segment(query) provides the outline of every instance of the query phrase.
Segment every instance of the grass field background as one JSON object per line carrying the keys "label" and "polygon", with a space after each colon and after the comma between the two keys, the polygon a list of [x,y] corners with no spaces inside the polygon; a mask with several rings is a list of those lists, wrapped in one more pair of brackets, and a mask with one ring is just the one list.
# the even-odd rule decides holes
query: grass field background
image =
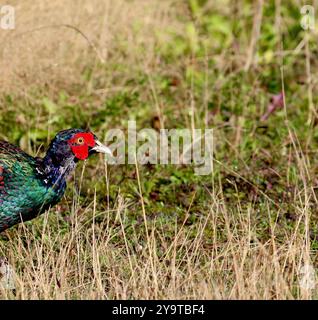
{"label": "grass field background", "polygon": [[[317,284],[308,289],[303,285],[306,267],[317,268],[318,229],[317,192],[318,159],[317,75],[318,29],[305,31],[300,27],[302,1],[233,1],[85,0],[55,1],[6,1],[16,8],[16,30],[0,30],[0,138],[17,144],[32,155],[43,155],[49,142],[59,130],[71,127],[90,127],[102,141],[108,128],[127,130],[128,120],[136,120],[138,128],[214,128],[214,151],[213,172],[207,176],[196,176],[192,166],[159,165],[107,165],[100,156],[78,166],[62,202],[41,217],[10,229],[0,235],[0,256],[6,257],[16,274],[16,291],[1,289],[0,298],[37,299],[305,299],[317,298]],[[276,110],[264,117],[272,105]]]}

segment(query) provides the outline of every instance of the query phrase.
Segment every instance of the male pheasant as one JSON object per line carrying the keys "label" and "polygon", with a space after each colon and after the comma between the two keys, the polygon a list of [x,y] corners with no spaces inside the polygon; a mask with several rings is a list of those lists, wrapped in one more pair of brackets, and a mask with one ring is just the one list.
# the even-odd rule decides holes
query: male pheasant
{"label": "male pheasant", "polygon": [[94,153],[99,152],[107,154],[111,154],[110,149],[103,145],[92,132],[79,129],[67,129],[59,132],[51,142],[46,154],[44,158],[33,157],[24,152],[18,147],[4,141],[0,141],[0,232],[20,222],[30,220],[34,218],[59,202],[65,191],[66,187],[66,179],[74,169],[78,160],[84,160]]}

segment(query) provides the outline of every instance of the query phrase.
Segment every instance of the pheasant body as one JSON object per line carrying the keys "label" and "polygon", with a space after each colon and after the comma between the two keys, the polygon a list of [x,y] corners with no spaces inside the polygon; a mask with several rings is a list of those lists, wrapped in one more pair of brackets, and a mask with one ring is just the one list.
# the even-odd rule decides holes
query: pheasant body
{"label": "pheasant body", "polygon": [[70,129],[59,132],[52,141],[45,157],[43,158],[33,157],[24,152],[16,146],[4,141],[0,141],[0,232],[22,221],[27,221],[34,218],[59,202],[64,194],[66,187],[66,180],[69,175],[74,169],[78,160],[85,160],[90,155],[96,152],[110,153],[110,150],[99,142],[94,134],[80,129]]}

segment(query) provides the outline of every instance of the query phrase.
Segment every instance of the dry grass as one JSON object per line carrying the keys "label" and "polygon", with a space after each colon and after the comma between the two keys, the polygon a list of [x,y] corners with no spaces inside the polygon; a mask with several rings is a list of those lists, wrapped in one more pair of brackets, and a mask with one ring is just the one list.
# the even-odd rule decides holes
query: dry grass
{"label": "dry grass", "polygon": [[[99,67],[97,63],[108,64],[125,60],[133,64],[142,61],[147,65],[154,59],[154,37],[156,30],[162,30],[168,26],[174,28],[174,10],[170,1],[154,2],[144,0],[134,1],[97,1],[77,0],[66,1],[58,0],[53,2],[47,1],[27,1],[10,1],[6,3],[15,6],[16,22],[16,29],[8,31],[0,29],[0,39],[2,44],[0,67],[2,71],[0,86],[2,92],[7,92],[25,94],[29,93],[30,88],[42,89],[49,93],[61,88],[83,83],[83,70],[87,65]],[[147,52],[142,57],[138,56],[143,46],[147,47]],[[106,79],[107,83],[111,87],[111,79]],[[86,83],[88,90],[90,84]]]}
{"label": "dry grass", "polygon": [[[311,289],[306,290],[298,285],[304,276],[302,272],[304,266],[313,266],[310,256],[308,229],[299,227],[302,222],[308,227],[309,213],[307,200],[313,196],[310,189],[295,190],[294,200],[298,217],[295,230],[287,230],[283,241],[277,239],[276,230],[278,226],[279,207],[276,221],[270,217],[270,199],[263,204],[268,207],[270,228],[268,241],[262,243],[256,237],[255,220],[260,210],[252,204],[246,209],[242,209],[240,200],[230,207],[225,203],[221,184],[216,192],[210,194],[209,211],[195,224],[187,226],[186,222],[190,215],[186,214],[182,224],[176,222],[170,227],[174,230],[173,241],[166,236],[167,226],[147,218],[152,213],[144,211],[142,193],[140,193],[140,206],[145,218],[140,222],[143,232],[135,230],[136,225],[129,225],[126,218],[129,213],[130,203],[120,193],[114,206],[104,211],[96,211],[97,202],[95,196],[93,202],[85,207],[80,204],[77,196],[74,196],[72,212],[69,218],[70,227],[67,231],[59,226],[59,210],[46,213],[42,222],[29,228],[21,225],[15,230],[6,231],[7,240],[5,247],[1,247],[1,253],[6,256],[12,266],[18,266],[16,273],[16,290],[15,294],[10,290],[1,290],[1,298],[36,299],[241,299],[308,299],[317,297],[315,291]],[[217,236],[221,224],[226,241],[220,241]],[[213,236],[207,244],[204,233],[212,231]],[[306,170],[306,163],[299,159],[300,170]],[[95,221],[99,216],[103,218],[96,225]],[[140,180],[137,169],[137,182]]]}
{"label": "dry grass", "polygon": [[[1,249],[12,266],[20,266],[16,273],[16,295],[10,290],[1,290],[1,298],[36,299],[206,299],[277,299],[314,298],[314,291],[299,288],[298,283],[302,278],[301,269],[304,265],[311,265],[305,234],[297,228],[281,243],[275,239],[276,221],[271,224],[272,238],[263,244],[257,240],[253,226],[253,216],[257,215],[257,208],[250,207],[247,211],[242,211],[238,202],[235,215],[225,205],[220,194],[211,194],[210,212],[191,228],[175,223],[174,228],[175,232],[172,243],[166,240],[166,228],[163,224],[159,227],[152,222],[146,222],[148,229],[147,241],[124,221],[130,206],[119,195],[115,208],[97,214],[104,216],[103,220],[96,224],[95,201],[79,215],[79,208],[74,207],[74,212],[71,216],[72,223],[67,233],[54,231],[50,227],[57,213],[51,212],[46,215],[40,230],[28,229],[21,226],[13,232],[7,233],[9,240],[5,248]],[[223,243],[213,236],[208,246],[203,240],[205,230],[217,230],[221,221],[225,223],[227,241]],[[301,214],[298,223],[307,218],[306,203],[303,208],[298,208]],[[92,213],[92,221],[83,217]],[[197,234],[193,240],[190,236],[191,232]],[[113,241],[119,238],[123,241]]]}

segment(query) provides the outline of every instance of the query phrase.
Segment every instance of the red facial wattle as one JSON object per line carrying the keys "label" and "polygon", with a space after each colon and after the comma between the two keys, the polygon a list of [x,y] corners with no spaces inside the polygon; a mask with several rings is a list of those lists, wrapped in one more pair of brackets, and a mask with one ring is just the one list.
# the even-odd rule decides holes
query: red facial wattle
{"label": "red facial wattle", "polygon": [[95,145],[95,141],[94,136],[93,134],[88,132],[89,133],[79,133],[74,135],[68,142],[71,148],[71,149],[75,156],[77,158],[80,160],[84,160],[88,158],[89,152],[89,147],[94,147]]}

